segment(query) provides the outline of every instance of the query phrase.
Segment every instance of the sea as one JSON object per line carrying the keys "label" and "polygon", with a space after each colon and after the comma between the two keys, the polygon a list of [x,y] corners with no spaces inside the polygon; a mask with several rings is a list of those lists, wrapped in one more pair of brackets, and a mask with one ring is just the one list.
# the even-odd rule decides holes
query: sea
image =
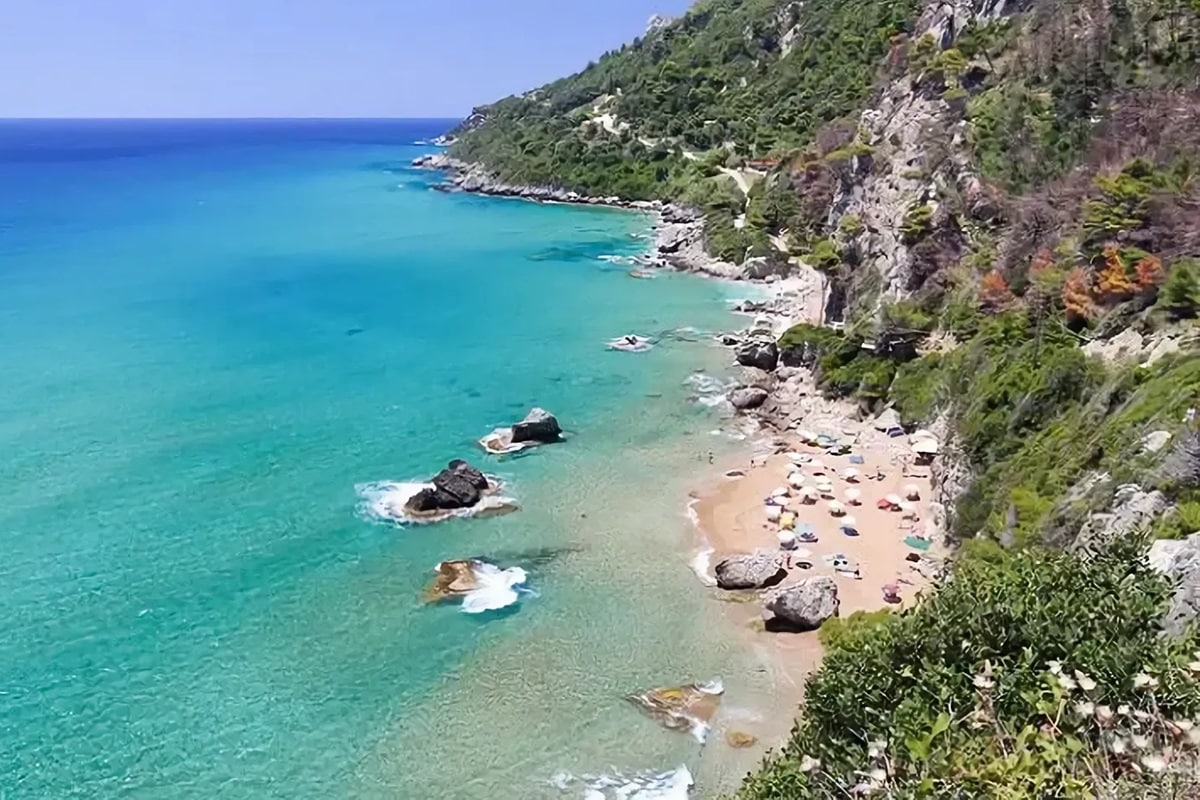
{"label": "sea", "polygon": [[[409,166],[450,120],[40,121],[0,121],[0,798],[322,798],[545,798],[590,796],[678,797],[680,767],[695,777],[692,798],[729,792],[753,762],[731,751],[719,731],[755,715],[747,699],[770,683],[690,566],[697,540],[687,516],[688,491],[716,458],[737,446],[714,399],[729,359],[711,333],[743,324],[730,311],[737,287],[678,273],[634,280],[628,260],[646,251],[651,219],[631,211],[532,204],[435,191],[439,176]],[[377,513],[381,485],[426,479],[455,458],[466,458],[501,479],[520,510],[505,515],[405,526]],[[481,614],[423,599],[439,560],[473,557],[527,574],[514,603]],[[709,743],[663,728],[625,700],[631,691],[718,679],[726,689]],[[485,457],[475,441],[536,405],[559,416],[567,441],[513,457]],[[608,350],[605,342],[628,332],[653,337],[659,344],[644,354]]]}

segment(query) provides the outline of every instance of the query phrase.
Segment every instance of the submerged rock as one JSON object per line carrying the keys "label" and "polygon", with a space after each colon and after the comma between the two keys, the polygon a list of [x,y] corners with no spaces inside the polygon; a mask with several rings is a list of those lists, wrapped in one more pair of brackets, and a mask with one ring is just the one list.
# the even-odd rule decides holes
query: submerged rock
{"label": "submerged rock", "polygon": [[822,623],[838,614],[840,604],[836,582],[829,575],[806,579],[793,586],[786,587],[771,594],[765,602],[765,610],[773,615],[775,623],[789,630],[808,631],[818,629]]}
{"label": "submerged rock", "polygon": [[778,584],[788,575],[779,555],[772,553],[756,553],[752,554],[733,556],[723,560],[717,564],[714,570],[718,587],[727,590],[767,588]]}
{"label": "submerged rock", "polygon": [[472,568],[473,560],[453,560],[439,563],[435,570],[436,577],[432,585],[427,589],[425,597],[426,602],[437,602],[450,597],[466,594],[478,588],[478,582]]}
{"label": "submerged rock", "polygon": [[477,559],[466,559],[440,562],[435,569],[435,580],[425,593],[426,602],[437,602],[461,597],[463,612],[475,614],[500,609],[516,603],[522,591],[529,592],[525,585],[528,574],[519,567],[504,569]]}
{"label": "submerged rock", "polygon": [[747,748],[756,744],[758,740],[756,736],[737,730],[729,730],[726,735],[726,741],[732,747],[738,749]]}
{"label": "submerged rock", "polygon": [[689,730],[697,740],[703,744],[725,688],[716,681],[707,683],[693,683],[677,687],[659,688],[631,695],[626,698],[669,730]]}

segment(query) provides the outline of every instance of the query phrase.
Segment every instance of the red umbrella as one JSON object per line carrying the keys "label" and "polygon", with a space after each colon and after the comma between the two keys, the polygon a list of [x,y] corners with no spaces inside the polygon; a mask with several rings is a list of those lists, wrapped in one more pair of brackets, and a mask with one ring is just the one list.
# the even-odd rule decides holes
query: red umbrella
{"label": "red umbrella", "polygon": [[892,505],[886,498],[882,498],[876,502],[877,508],[881,510],[887,510],[891,509]]}

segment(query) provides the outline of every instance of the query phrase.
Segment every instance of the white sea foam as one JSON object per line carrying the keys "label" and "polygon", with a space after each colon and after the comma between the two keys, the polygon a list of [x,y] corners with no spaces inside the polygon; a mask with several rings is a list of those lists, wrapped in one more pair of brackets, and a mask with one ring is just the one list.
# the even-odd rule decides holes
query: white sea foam
{"label": "white sea foam", "polygon": [[642,773],[631,775],[617,773],[606,775],[577,779],[568,774],[559,774],[552,779],[551,784],[565,792],[571,791],[577,783],[582,783],[584,800],[687,800],[691,788],[694,784],[694,779],[686,766],[682,765],[675,770],[658,773]]}
{"label": "white sea foam", "polygon": [[684,383],[696,393],[695,401],[711,409],[727,404],[726,394],[733,385],[717,378],[704,373],[693,373]]}
{"label": "white sea foam", "polygon": [[469,508],[448,510],[436,514],[416,516],[409,513],[406,508],[407,501],[423,489],[432,488],[433,484],[427,482],[411,481],[401,482],[385,481],[360,484],[355,487],[360,499],[360,511],[370,519],[398,524],[424,524],[441,521],[453,517],[471,517],[483,513],[509,510],[516,507],[516,500],[501,494],[502,484],[489,480],[491,488],[482,495],[478,503]]}
{"label": "white sea foam", "polygon": [[473,563],[472,569],[479,587],[463,596],[462,609],[464,613],[476,614],[499,609],[515,604],[522,593],[526,591],[527,573],[520,567],[501,569],[494,565],[481,561]]}
{"label": "white sea foam", "polygon": [[646,352],[654,347],[654,343],[647,338],[634,334],[630,334],[634,341],[630,342],[628,336],[621,336],[610,340],[605,344],[609,349],[627,352]]}

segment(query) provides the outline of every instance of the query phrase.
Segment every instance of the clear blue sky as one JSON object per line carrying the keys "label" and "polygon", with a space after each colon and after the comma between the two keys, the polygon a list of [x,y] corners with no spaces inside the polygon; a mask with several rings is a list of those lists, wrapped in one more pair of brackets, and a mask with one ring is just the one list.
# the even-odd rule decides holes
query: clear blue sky
{"label": "clear blue sky", "polygon": [[680,15],[691,0],[0,0],[0,117],[406,116],[458,117],[478,104],[535,86],[583,67],[589,59],[640,34],[651,14]]}

